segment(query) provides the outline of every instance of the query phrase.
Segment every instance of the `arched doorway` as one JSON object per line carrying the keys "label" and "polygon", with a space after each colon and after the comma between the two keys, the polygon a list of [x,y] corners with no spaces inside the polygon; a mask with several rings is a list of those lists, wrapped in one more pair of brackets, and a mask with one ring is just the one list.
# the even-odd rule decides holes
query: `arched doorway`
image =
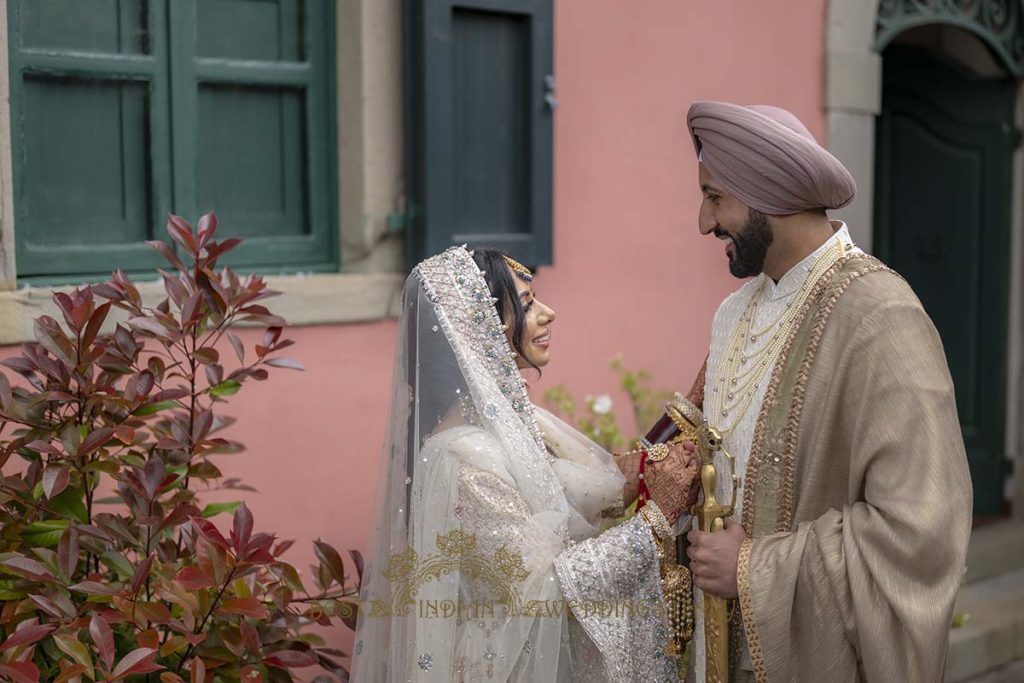
{"label": "arched doorway", "polygon": [[[1013,157],[1016,133],[1014,122],[1016,82],[997,67],[981,73],[943,49],[947,28],[923,27],[904,34],[883,52],[883,88],[881,112],[876,123],[874,252],[909,281],[940,332],[955,385],[958,410],[975,488],[975,511],[979,514],[999,514],[1003,509],[1003,481],[1006,473],[1005,442],[1008,312]],[[969,46],[977,39],[965,33],[953,39]]]}
{"label": "arched doorway", "polygon": [[[1020,201],[1024,162],[1018,143],[1024,108],[1018,100],[1024,71],[1024,11],[1021,0],[830,0],[827,33],[827,111],[830,149],[850,164],[859,185],[858,201],[843,214],[859,242],[894,266],[911,282],[941,333],[956,385],[958,406],[974,479],[977,514],[1004,513],[1007,456],[1020,464],[1024,447],[1024,299],[1020,284],[1024,275],[1024,202]],[[1017,514],[1024,517],[1024,475],[1009,494]]]}

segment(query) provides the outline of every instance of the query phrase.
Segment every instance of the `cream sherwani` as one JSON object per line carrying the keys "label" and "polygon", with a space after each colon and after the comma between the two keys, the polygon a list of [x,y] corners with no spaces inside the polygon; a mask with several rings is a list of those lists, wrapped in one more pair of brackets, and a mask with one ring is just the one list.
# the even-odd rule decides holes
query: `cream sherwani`
{"label": "cream sherwani", "polygon": [[[739,649],[737,679],[755,675],[758,680],[939,680],[943,670],[949,618],[962,569],[970,520],[970,484],[948,371],[938,336],[905,281],[855,248],[821,279],[813,297],[794,323],[790,341],[753,392],[752,402],[739,421],[711,411],[716,391],[727,391],[731,379],[719,376],[722,357],[753,296],[760,296],[751,329],[762,330],[784,313],[831,242],[851,243],[846,226],[834,221],[835,235],[776,283],[760,274],[724,300],[714,319],[705,386],[705,413],[713,426],[726,429],[724,447],[734,456],[741,484],[735,516],[755,539],[744,545],[739,570],[742,620],[746,636]],[[703,618],[698,608],[692,661],[697,681],[704,681]],[[918,560],[933,564],[918,577],[911,568]],[[720,478],[720,499],[728,500],[727,478]],[[771,331],[759,336],[759,344],[770,344]],[[907,548],[914,548],[920,556],[906,557]]]}

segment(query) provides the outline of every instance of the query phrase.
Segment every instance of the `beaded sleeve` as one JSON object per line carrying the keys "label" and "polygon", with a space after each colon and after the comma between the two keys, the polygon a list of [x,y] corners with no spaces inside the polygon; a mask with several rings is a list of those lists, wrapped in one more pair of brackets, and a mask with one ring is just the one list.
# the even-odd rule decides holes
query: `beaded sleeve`
{"label": "beaded sleeve", "polygon": [[574,614],[603,655],[608,680],[676,681],[674,663],[665,655],[668,639],[667,620],[660,582],[658,553],[651,527],[638,516],[625,523],[567,549],[555,559],[555,568],[564,598],[571,606]]}
{"label": "beaded sleeve", "polygon": [[[594,538],[583,541],[559,552],[554,558],[553,572],[558,582],[564,602],[600,654],[608,680],[675,681],[674,668],[664,653],[668,635],[660,583],[658,553],[650,525],[637,517]],[[530,511],[514,487],[495,474],[468,466],[460,468],[458,513],[464,530],[477,536],[477,550],[487,554],[500,547],[521,548],[532,545]]]}

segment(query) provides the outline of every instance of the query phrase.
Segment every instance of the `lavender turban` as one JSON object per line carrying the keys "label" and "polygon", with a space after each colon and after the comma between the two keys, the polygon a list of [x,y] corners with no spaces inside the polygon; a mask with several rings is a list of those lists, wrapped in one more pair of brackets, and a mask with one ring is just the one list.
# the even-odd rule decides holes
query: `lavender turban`
{"label": "lavender turban", "polygon": [[817,143],[809,131],[792,113],[777,107],[762,105],[742,106],[721,102],[696,102],[689,108],[688,124],[698,156],[710,174],[730,193],[752,208],[771,215],[788,215],[821,208],[836,209],[847,205],[855,196],[856,186],[853,177],[840,161]]}

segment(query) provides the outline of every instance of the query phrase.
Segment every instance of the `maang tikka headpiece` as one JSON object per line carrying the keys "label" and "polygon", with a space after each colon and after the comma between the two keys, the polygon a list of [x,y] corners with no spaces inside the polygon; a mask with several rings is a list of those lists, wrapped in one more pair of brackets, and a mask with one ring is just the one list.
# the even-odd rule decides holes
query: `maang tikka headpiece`
{"label": "maang tikka headpiece", "polygon": [[503,258],[506,263],[514,272],[518,278],[527,283],[531,283],[534,276],[530,270],[517,261],[508,256],[503,256]]}

